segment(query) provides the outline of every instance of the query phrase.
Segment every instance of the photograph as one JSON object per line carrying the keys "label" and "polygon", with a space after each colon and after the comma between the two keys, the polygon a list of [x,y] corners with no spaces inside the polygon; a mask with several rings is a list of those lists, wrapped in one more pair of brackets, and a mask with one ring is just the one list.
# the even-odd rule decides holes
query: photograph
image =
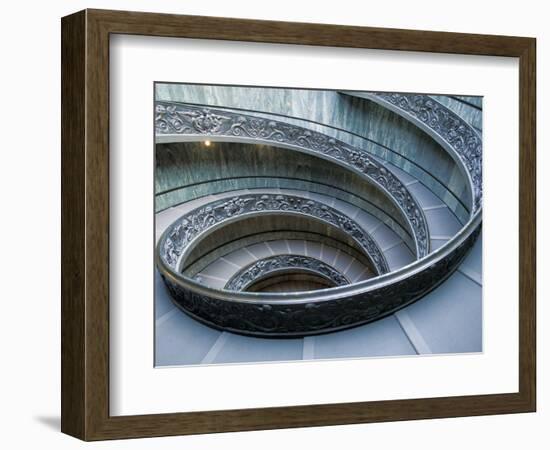
{"label": "photograph", "polygon": [[418,93],[333,90],[291,87],[215,85],[157,81],[154,85],[154,221],[155,225],[154,296],[154,366],[160,368],[205,365],[420,356],[442,354],[483,354],[482,210],[483,192],[482,163],[483,97],[461,93]]}
{"label": "photograph", "polygon": [[[102,449],[349,450],[371,447],[414,450],[522,449],[547,450],[550,418],[550,389],[543,389],[550,362],[549,327],[544,327],[550,278],[550,239],[543,238],[550,225],[550,204],[549,148],[550,92],[550,27],[541,2],[528,0],[497,10],[488,2],[465,0],[451,10],[436,0],[381,2],[263,2],[210,0],[206,2],[108,0],[33,2],[6,2],[2,16],[4,109],[3,160],[3,273],[3,425],[0,448],[74,450],[95,444]],[[47,262],[31,268],[31,256]]]}

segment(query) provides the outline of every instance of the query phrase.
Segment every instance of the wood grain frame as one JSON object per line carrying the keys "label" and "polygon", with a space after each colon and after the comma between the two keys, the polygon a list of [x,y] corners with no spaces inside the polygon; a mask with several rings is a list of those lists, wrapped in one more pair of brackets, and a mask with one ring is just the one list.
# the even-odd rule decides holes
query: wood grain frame
{"label": "wood grain frame", "polygon": [[[62,374],[62,431],[84,440],[95,440],[300,427],[525,412],[536,411],[536,189],[536,40],[532,38],[281,22],[99,10],[86,10],[62,18]],[[260,42],[477,55],[519,57],[520,74],[520,131],[519,148],[520,162],[519,243],[519,393],[350,403],[131,416],[109,416],[109,399],[109,34],[122,34]]]}

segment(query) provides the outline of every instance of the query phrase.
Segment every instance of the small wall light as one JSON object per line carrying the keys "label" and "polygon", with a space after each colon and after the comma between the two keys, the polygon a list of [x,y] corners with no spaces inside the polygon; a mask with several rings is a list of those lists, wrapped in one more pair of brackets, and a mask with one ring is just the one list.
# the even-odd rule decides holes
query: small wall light
{"label": "small wall light", "polygon": [[206,140],[205,142],[204,140],[204,145],[208,147],[211,145],[211,141],[210,140]]}

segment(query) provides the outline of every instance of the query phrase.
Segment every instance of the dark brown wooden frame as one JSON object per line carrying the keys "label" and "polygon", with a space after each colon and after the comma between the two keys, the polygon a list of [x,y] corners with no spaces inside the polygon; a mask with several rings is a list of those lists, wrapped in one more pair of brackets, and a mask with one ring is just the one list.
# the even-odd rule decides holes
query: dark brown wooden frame
{"label": "dark brown wooden frame", "polygon": [[[98,10],[86,10],[62,18],[62,406],[61,431],[85,440],[95,440],[283,428],[525,412],[536,411],[536,124],[536,39],[530,38],[343,26]],[[520,64],[520,176],[519,229],[520,249],[519,272],[519,392],[502,394],[266,408],[254,409],[131,416],[109,416],[109,70],[109,34],[125,34],[327,46],[477,55],[519,57]]]}

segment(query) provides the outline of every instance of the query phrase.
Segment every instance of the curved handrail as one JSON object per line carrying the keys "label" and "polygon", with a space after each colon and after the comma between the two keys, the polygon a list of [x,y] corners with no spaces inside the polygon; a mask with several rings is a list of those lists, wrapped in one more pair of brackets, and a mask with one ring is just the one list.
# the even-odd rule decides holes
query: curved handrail
{"label": "curved handrail", "polygon": [[[304,191],[325,196],[330,196],[355,208],[360,208],[365,212],[375,217],[386,225],[402,239],[413,254],[415,250],[414,237],[409,229],[398,220],[395,216],[381,208],[363,195],[353,191],[334,186],[330,179],[326,182],[314,181],[301,177],[267,176],[257,175],[232,177],[221,177],[190,184],[173,190],[192,188],[206,184],[231,181],[235,183],[216,190],[215,194],[229,194],[234,191],[262,189],[270,181],[275,180],[276,182],[281,180],[292,183],[283,186],[276,184],[276,189],[299,191]],[[195,192],[193,196],[193,200],[213,195],[212,191]],[[156,211],[158,213],[182,205],[190,200],[185,200],[181,202],[172,204]],[[249,180],[261,180],[260,187],[253,185],[241,184],[242,179],[245,183]],[[173,189],[156,193],[155,197],[171,192]],[[319,189],[319,185],[326,190]],[[307,188],[301,184],[307,184]]]}
{"label": "curved handrail", "polygon": [[173,282],[186,289],[194,289],[198,295],[212,296],[217,299],[255,304],[268,304],[272,303],[287,304],[296,302],[303,303],[336,300],[351,295],[356,295],[366,290],[375,290],[405,279],[410,275],[416,275],[439,263],[455,250],[466,242],[472,236],[476,237],[480,230],[482,218],[480,214],[476,214],[453,238],[421,260],[417,260],[394,271],[366,280],[351,284],[347,286],[293,293],[280,293],[228,292],[203,285],[187,277],[183,278],[180,273],[160,257],[160,253],[156,251],[156,262],[165,281]]}
{"label": "curved handrail", "polygon": [[[309,217],[328,224],[343,231],[358,244],[372,262],[377,274],[383,274],[389,272],[389,266],[383,253],[376,242],[356,221],[339,211],[318,201],[295,195],[281,194],[249,193],[245,195],[224,199],[216,200],[192,210],[183,215],[171,224],[164,232],[158,242],[157,248],[161,259],[176,271],[180,272],[186,258],[199,239],[208,233],[224,224],[246,217],[255,216],[266,213],[282,213]],[[181,272],[179,277],[186,278]]]}
{"label": "curved handrail", "polygon": [[[348,242],[333,236],[329,236],[319,231],[312,232],[305,230],[293,230],[289,228],[273,230],[262,230],[248,234],[242,237],[238,237],[213,248],[200,255],[193,254],[193,261],[186,261],[182,270],[190,276],[194,277],[201,272],[208,266],[220,258],[226,259],[231,253],[242,249],[243,247],[263,243],[267,243],[270,248],[273,249],[271,245],[272,241],[287,241],[292,246],[294,241],[302,241],[307,247],[311,242],[314,246],[323,244],[325,248],[328,246],[356,260],[364,267],[369,267],[370,263],[364,262],[367,258],[358,250],[350,246]],[[290,254],[292,252],[285,242],[284,247]],[[275,250],[275,254],[284,254],[284,251],[279,250]],[[296,254],[306,255],[305,252]]]}
{"label": "curved handrail", "polygon": [[[360,146],[360,148],[366,151],[371,155],[377,158],[387,161],[408,173],[413,175],[407,168],[395,163],[394,159],[403,160],[406,164],[414,167],[434,182],[442,189],[446,191],[469,216],[470,211],[469,208],[459,195],[449,189],[445,182],[440,179],[431,172],[419,164],[412,158],[397,151],[392,148],[377,141],[370,137],[365,136],[351,130],[346,129],[330,124],[324,123],[308,118],[287,115],[271,111],[260,111],[247,108],[231,106],[224,106],[213,103],[207,103],[185,102],[185,104],[201,108],[215,108],[221,111],[250,114],[266,119],[272,119],[285,121],[289,121],[297,125],[304,124],[304,128],[312,128],[325,134],[356,146],[355,141],[358,140],[366,142],[368,146]],[[379,153],[369,149],[368,144],[373,145],[379,150]],[[339,91],[343,94],[349,95],[350,91]],[[458,211],[454,210],[453,214],[460,214]],[[437,192],[438,198],[442,198]]]}
{"label": "curved handrail", "polygon": [[[160,252],[157,252],[157,266],[177,306],[193,317],[211,326],[239,333],[257,336],[278,337],[304,336],[339,330],[369,322],[389,314],[413,302],[436,287],[452,274],[475,242],[481,230],[482,217],[481,198],[481,172],[477,173],[477,163],[481,164],[481,154],[478,159],[467,169],[470,179],[474,209],[470,219],[453,238],[427,256],[397,270],[358,283],[313,291],[288,293],[272,293],[232,292],[213,289],[184,278],[161,258]],[[467,137],[458,138],[452,133],[446,137],[456,142],[468,142]],[[458,133],[465,130],[467,136],[471,136],[466,128],[460,126],[453,130]],[[446,146],[454,152],[453,147],[449,141]],[[461,158],[468,153],[463,152],[457,157]]]}
{"label": "curved handrail", "polygon": [[289,269],[294,269],[307,271],[321,276],[327,279],[337,286],[349,284],[350,280],[342,273],[331,265],[316,258],[302,255],[290,254],[283,254],[268,257],[255,261],[239,270],[229,279],[223,289],[234,291],[244,291],[251,285],[261,279]]}
{"label": "curved handrail", "polygon": [[482,182],[482,142],[481,138],[475,129],[458,115],[432,97],[426,95],[402,93],[372,93],[362,92],[361,96],[369,99],[391,110],[415,124],[425,131],[448,151],[448,152],[463,168],[469,179],[472,195],[472,215],[481,209],[483,189]]}
{"label": "curved handrail", "polygon": [[165,263],[157,251],[157,266],[176,305],[189,315],[210,326],[242,334],[270,337],[303,336],[335,331],[370,322],[393,312],[413,302],[438,286],[452,273],[473,245],[481,229],[481,214],[476,214],[459,232],[455,237],[426,257],[392,272],[354,284],[318,290],[292,293],[265,293],[224,291],[205,286],[195,281],[181,277],[179,273]]}
{"label": "curved handrail", "polygon": [[392,171],[362,150],[318,132],[283,122],[208,108],[199,108],[179,103],[156,101],[155,125],[157,136],[195,137],[200,136],[228,140],[268,143],[313,154],[335,162],[361,175],[380,188],[401,212],[406,219],[415,237],[417,258],[422,258],[430,252],[429,232],[423,211],[407,188]]}

